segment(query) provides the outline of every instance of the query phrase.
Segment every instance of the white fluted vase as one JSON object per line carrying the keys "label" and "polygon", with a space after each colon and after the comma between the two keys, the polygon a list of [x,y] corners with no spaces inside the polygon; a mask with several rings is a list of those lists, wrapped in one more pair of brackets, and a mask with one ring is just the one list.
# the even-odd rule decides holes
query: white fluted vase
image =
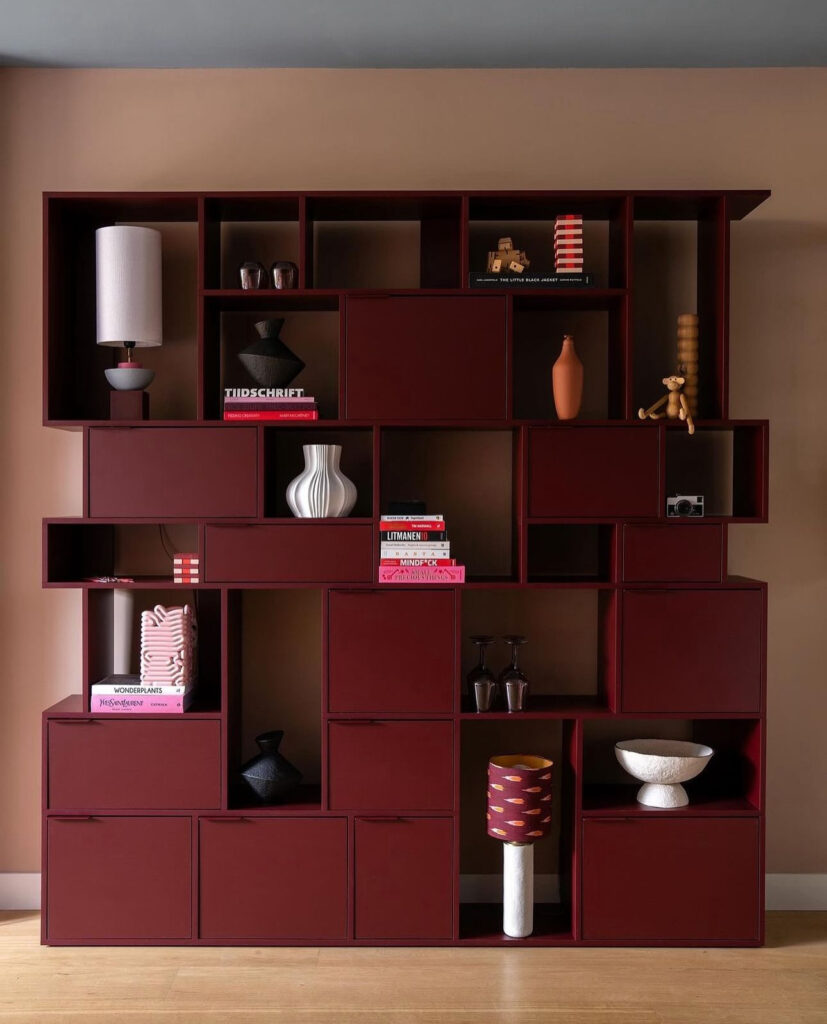
{"label": "white fluted vase", "polygon": [[341,445],[312,444],[303,446],[305,468],[288,486],[286,493],[287,503],[295,516],[301,518],[345,517],[350,513],[356,503],[357,491],[352,481],[342,473],[340,467]]}

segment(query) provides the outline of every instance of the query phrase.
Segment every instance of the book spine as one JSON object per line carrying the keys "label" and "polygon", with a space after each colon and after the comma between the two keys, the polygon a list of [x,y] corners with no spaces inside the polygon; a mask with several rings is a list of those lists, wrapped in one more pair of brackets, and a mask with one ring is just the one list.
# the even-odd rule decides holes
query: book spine
{"label": "book spine", "polygon": [[191,692],[191,688],[183,686],[152,686],[105,684],[93,684],[90,689],[93,696],[110,696],[114,695],[131,696],[176,697],[181,697]]}
{"label": "book spine", "polygon": [[[428,521],[437,521],[441,524],[444,523],[444,515],[438,514],[428,514],[425,518],[418,519],[409,515],[381,515],[381,523],[405,523],[414,522],[416,523]],[[439,528],[443,528],[441,525]]]}
{"label": "book spine", "polygon": [[318,420],[318,411],[279,411],[275,412],[230,410],[224,412],[224,421],[313,421]]}
{"label": "book spine", "polygon": [[380,521],[380,532],[386,532],[400,530],[441,531],[445,531],[445,525],[444,520],[435,519],[426,519],[416,520],[412,519],[404,520],[387,520],[384,516]]}
{"label": "book spine", "polygon": [[224,398],[236,400],[249,398],[253,400],[268,399],[288,399],[305,397],[305,388],[224,388]]}
{"label": "book spine", "polygon": [[399,566],[409,566],[418,567],[427,566],[431,567],[448,566],[456,565],[456,560],[449,558],[442,559],[426,558],[407,558],[385,559],[380,559],[380,565]]}
{"label": "book spine", "polygon": [[311,411],[317,408],[317,404],[313,401],[304,402],[266,401],[258,400],[254,402],[224,401],[224,411]]}
{"label": "book spine", "polygon": [[443,583],[452,584],[465,582],[465,566],[433,567],[383,566],[379,565],[379,583]]}
{"label": "book spine", "polygon": [[305,395],[292,397],[284,396],[225,396],[224,403],[241,406],[261,404],[271,404],[276,403],[291,406],[309,404],[315,404],[316,400],[314,396],[306,396]]}
{"label": "book spine", "polygon": [[383,543],[426,543],[447,540],[447,534],[445,530],[394,530],[381,530],[381,539]]}
{"label": "book spine", "polygon": [[183,713],[190,703],[186,695],[176,696],[138,696],[92,695],[90,711],[96,713]]}
{"label": "book spine", "polygon": [[380,558],[450,558],[450,543],[444,543],[436,542],[435,544],[425,545],[389,545],[381,544],[380,549]]}

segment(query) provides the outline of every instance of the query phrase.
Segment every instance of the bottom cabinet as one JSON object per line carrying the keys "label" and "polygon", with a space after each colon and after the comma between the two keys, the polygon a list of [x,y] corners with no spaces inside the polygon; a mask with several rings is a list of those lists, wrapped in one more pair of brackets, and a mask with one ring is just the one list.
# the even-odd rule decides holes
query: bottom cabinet
{"label": "bottom cabinet", "polygon": [[452,938],[454,903],[453,870],[453,825],[449,818],[362,818],[355,821],[355,938],[360,939],[448,939]]}
{"label": "bottom cabinet", "polygon": [[339,818],[265,818],[229,816],[200,820],[200,937],[206,939],[338,940],[347,937],[347,822]]}
{"label": "bottom cabinet", "polygon": [[186,817],[77,817],[50,817],[47,822],[47,862],[46,935],[49,942],[147,941],[155,942],[187,940],[192,937],[191,819]]}
{"label": "bottom cabinet", "polygon": [[583,828],[583,938],[587,940],[622,940],[648,942],[752,942],[760,937],[759,821],[754,818],[695,818],[647,820],[631,818],[585,820]]}

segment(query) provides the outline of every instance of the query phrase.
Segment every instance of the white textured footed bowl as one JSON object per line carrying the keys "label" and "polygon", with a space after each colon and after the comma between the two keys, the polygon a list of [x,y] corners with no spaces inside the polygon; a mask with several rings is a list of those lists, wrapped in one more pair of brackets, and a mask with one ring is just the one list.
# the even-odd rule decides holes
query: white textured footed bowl
{"label": "white textured footed bowl", "polygon": [[144,390],[154,379],[155,371],[144,367],[119,367],[105,369],[104,373],[108,382],[115,390],[126,391]]}
{"label": "white textured footed bowl", "polygon": [[315,444],[303,446],[305,469],[287,487],[286,500],[295,517],[308,518],[347,517],[355,505],[357,494],[356,486],[339,468],[341,445],[332,445]]}
{"label": "white textured footed bowl", "polygon": [[687,793],[681,784],[694,778],[704,770],[714,752],[711,747],[689,741],[650,739],[623,740],[615,744],[615,754],[620,765],[634,778],[644,783],[637,795],[638,802],[646,806],[669,808],[686,806],[689,802]]}

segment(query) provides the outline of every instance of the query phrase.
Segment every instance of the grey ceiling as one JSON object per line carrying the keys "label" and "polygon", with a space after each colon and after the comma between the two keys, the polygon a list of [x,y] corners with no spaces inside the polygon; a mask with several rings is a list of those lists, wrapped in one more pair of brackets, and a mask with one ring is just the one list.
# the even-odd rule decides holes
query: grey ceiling
{"label": "grey ceiling", "polygon": [[0,0],[0,63],[12,65],[110,67],[644,67],[814,66],[827,64],[827,0],[438,0]]}

